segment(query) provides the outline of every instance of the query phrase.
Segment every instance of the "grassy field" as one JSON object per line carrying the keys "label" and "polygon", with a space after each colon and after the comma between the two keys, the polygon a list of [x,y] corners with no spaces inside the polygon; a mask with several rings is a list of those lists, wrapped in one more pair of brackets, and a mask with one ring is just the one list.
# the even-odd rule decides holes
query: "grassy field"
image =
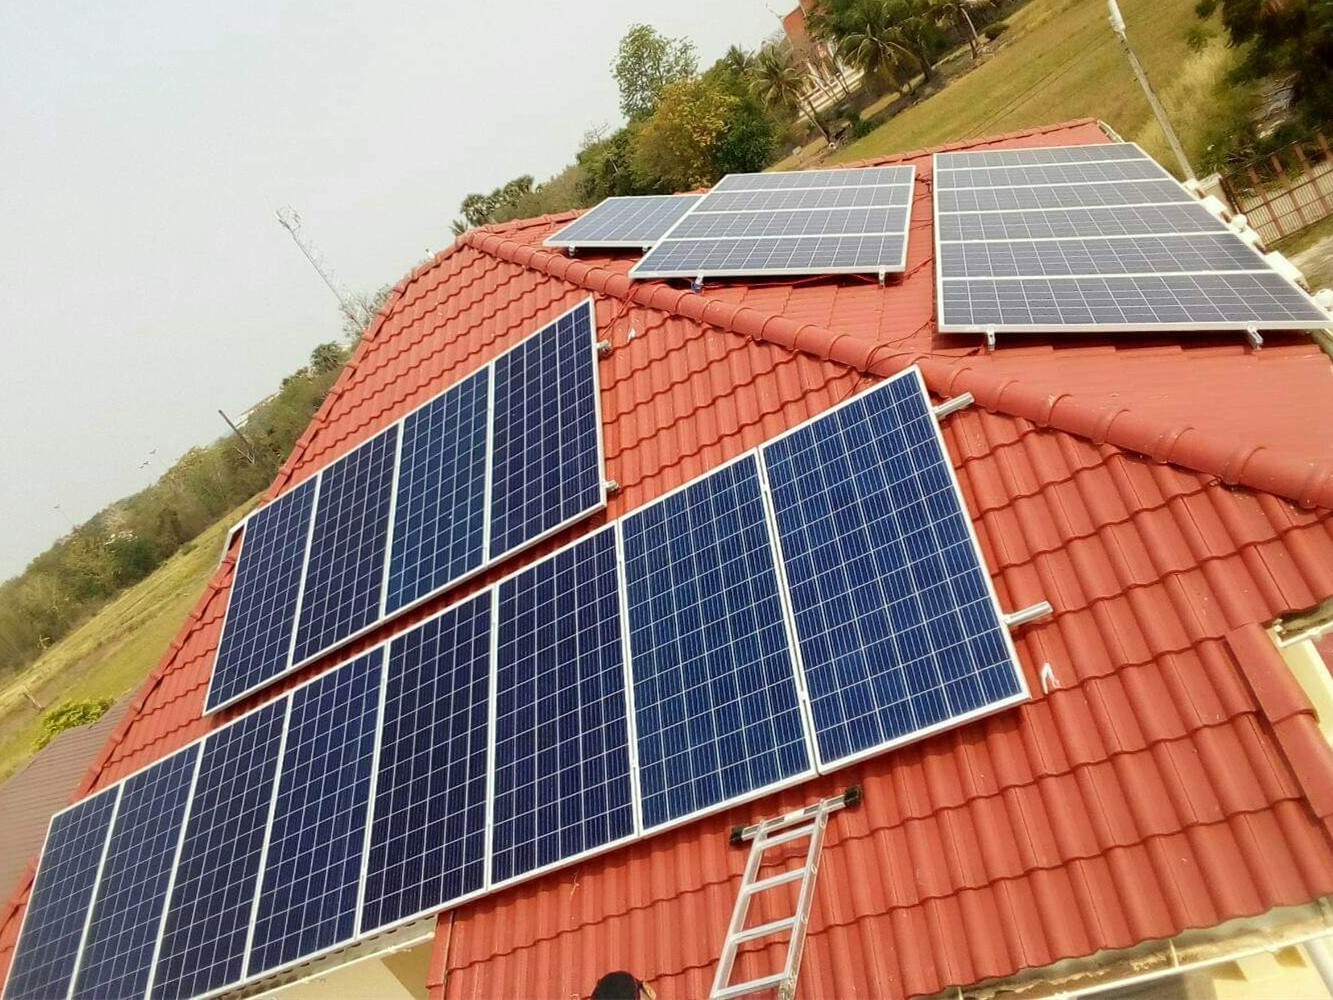
{"label": "grassy field", "polygon": [[[828,162],[855,160],[1083,117],[1102,118],[1124,138],[1138,141],[1163,162],[1171,164],[1169,151],[1110,26],[1104,0],[1033,0],[1009,18],[1009,28],[995,54],[938,93],[909,108],[866,137],[839,150]],[[1215,25],[1205,26],[1208,42],[1195,52],[1187,42],[1189,30],[1199,24],[1191,0],[1120,0],[1132,40],[1192,158],[1200,156],[1228,108],[1218,106],[1215,84],[1232,58]]]}
{"label": "grassy field", "polygon": [[197,601],[217,564],[228,529],[243,515],[249,503],[227,515],[183,550],[47,651],[21,676],[0,689],[0,780],[10,775],[33,754],[33,741],[40,733],[39,713],[27,699],[25,690],[48,708],[66,700],[105,698],[117,699],[137,687],[156,666]]}

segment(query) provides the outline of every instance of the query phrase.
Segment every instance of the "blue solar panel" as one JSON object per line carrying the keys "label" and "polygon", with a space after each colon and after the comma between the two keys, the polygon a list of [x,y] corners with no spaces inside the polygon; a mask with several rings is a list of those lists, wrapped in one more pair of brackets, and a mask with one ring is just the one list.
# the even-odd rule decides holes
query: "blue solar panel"
{"label": "blue solar panel", "polygon": [[841,762],[1024,699],[1026,692],[919,373],[914,368],[763,448],[821,763]]}
{"label": "blue solar panel", "polygon": [[756,460],[752,454],[626,518],[622,524],[638,743],[638,761],[645,828],[651,828],[701,812],[808,772],[810,761],[799,711],[792,654],[784,621],[774,557],[765,515]]}
{"label": "blue solar panel", "polygon": [[352,938],[354,931],[379,701],[383,647],[379,647],[294,691],[255,922],[253,942],[245,974],[250,976],[316,953]]}
{"label": "blue solar panel", "polygon": [[490,370],[485,368],[410,415],[404,421],[385,612],[392,614],[479,568],[485,560],[484,541],[486,467]]}
{"label": "blue solar panel", "polygon": [[315,480],[307,481],[256,513],[247,521],[205,709],[212,712],[286,670],[315,494]]}
{"label": "blue solar panel", "polygon": [[167,890],[180,841],[182,823],[200,749],[196,743],[125,781],[92,914],[80,959],[72,997],[98,1000],[144,997],[161,926]]}
{"label": "blue solar panel", "polygon": [[481,889],[484,882],[492,593],[489,589],[427,621],[391,642],[361,929],[367,932],[426,912]]}
{"label": "blue solar panel", "polygon": [[635,834],[615,531],[607,528],[499,584],[492,880],[495,884],[557,864]]}
{"label": "blue solar panel", "polygon": [[51,823],[3,993],[5,1000],[40,1000],[65,996],[69,989],[120,790],[117,785],[56,815]]}
{"label": "blue solar panel", "polygon": [[322,471],[292,662],[299,664],[359,633],[379,619],[388,531],[388,521],[399,427],[395,424]]}
{"label": "blue solar panel", "polygon": [[287,702],[284,698],[238,720],[206,738],[170,897],[159,957],[152,980],[152,998],[193,997],[238,981],[241,977],[266,827],[268,821]]}
{"label": "blue solar panel", "polygon": [[560,317],[496,360],[492,471],[490,555],[495,558],[519,548],[600,507],[604,503],[596,393],[597,388],[592,301],[586,301]]}

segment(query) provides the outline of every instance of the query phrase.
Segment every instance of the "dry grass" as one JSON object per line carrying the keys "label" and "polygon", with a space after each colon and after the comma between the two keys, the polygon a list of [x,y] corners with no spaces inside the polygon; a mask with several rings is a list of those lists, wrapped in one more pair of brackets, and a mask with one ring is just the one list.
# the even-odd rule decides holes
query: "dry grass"
{"label": "dry grass", "polygon": [[[938,93],[909,108],[866,137],[837,151],[831,161],[850,161],[1083,117],[1101,118],[1125,138],[1142,139],[1150,152],[1170,162],[1149,106],[1108,23],[1105,0],[1034,0],[1011,17],[996,53]],[[1182,0],[1121,0],[1131,38],[1149,75],[1156,82],[1190,153],[1196,155],[1214,117],[1210,109],[1214,81],[1229,56],[1220,40],[1213,37],[1200,53],[1190,50],[1187,32],[1198,23],[1191,4]]]}
{"label": "dry grass", "polygon": [[141,684],[166,652],[215,570],[227,532],[250,506],[249,502],[221,519],[183,550],[44,653],[27,671],[0,689],[0,780],[8,776],[33,754],[33,741],[40,731],[39,714],[24,695],[25,690],[47,707],[63,701],[100,698],[118,699]]}

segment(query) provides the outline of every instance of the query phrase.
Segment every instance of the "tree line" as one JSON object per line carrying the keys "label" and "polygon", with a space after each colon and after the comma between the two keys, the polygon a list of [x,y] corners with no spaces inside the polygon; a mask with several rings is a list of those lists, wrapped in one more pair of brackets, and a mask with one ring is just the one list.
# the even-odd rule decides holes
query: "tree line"
{"label": "tree line", "polygon": [[873,128],[858,112],[888,92],[914,96],[919,85],[932,83],[939,58],[965,44],[974,60],[980,57],[984,35],[1003,31],[994,0],[826,0],[807,14],[811,43],[796,45],[785,37],[753,51],[734,45],[712,65],[700,72],[695,46],[687,39],[666,37],[647,24],[634,24],[620,41],[611,73],[618,87],[624,124],[617,129],[599,128],[584,135],[573,164],[541,185],[525,174],[487,193],[468,194],[453,225],[455,234],[484,225],[589,206],[611,196],[671,193],[710,185],[725,174],[764,170],[794,146],[821,137],[826,141],[858,138]]}
{"label": "tree line", "polygon": [[0,585],[0,676],[16,674],[122,590],[139,581],[228,512],[269,485],[336,380],[352,351],[352,342],[328,342],[315,347],[308,363],[284,379],[276,393],[255,407],[240,426],[240,435],[228,434],[210,444],[187,451],[155,483],[140,492],[109,505],[33,559],[22,573]]}

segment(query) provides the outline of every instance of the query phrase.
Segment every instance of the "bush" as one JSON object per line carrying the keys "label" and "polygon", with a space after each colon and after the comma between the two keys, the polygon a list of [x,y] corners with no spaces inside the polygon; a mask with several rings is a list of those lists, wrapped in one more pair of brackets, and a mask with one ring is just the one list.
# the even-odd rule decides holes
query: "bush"
{"label": "bush", "polygon": [[993,41],[1008,30],[1009,26],[1006,21],[998,21],[987,25],[983,28],[981,33],[989,40]]}
{"label": "bush", "polygon": [[852,123],[848,135],[849,141],[854,141],[864,137],[875,131],[878,126],[874,122],[858,116]]}
{"label": "bush", "polygon": [[55,736],[67,730],[89,724],[101,718],[113,703],[110,698],[67,701],[45,713],[41,718],[42,734],[33,742],[34,749],[39,750],[46,746]]}

